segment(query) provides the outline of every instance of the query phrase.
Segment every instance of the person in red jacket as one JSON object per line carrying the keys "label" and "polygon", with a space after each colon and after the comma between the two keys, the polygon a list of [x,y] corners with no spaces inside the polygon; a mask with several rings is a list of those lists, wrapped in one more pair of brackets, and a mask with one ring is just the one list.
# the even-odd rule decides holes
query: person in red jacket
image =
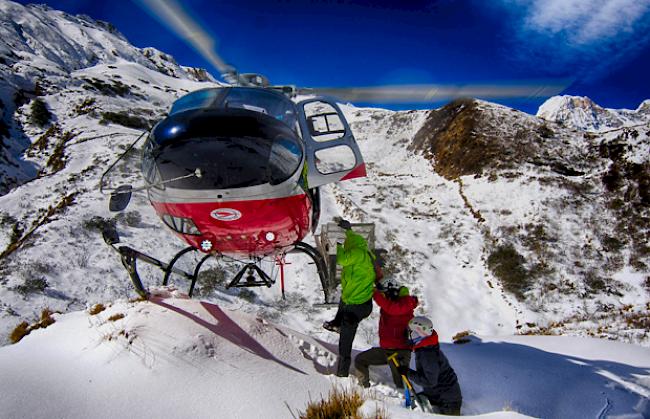
{"label": "person in red jacket", "polygon": [[362,387],[369,387],[369,365],[389,365],[396,388],[403,388],[403,381],[393,362],[387,358],[397,352],[398,365],[409,365],[411,356],[411,345],[408,339],[408,323],[414,316],[414,310],[418,304],[417,298],[409,295],[409,289],[404,286],[398,287],[389,285],[384,292],[376,290],[373,295],[374,302],[380,307],[379,334],[379,347],[374,347],[359,354],[355,359],[355,367]]}

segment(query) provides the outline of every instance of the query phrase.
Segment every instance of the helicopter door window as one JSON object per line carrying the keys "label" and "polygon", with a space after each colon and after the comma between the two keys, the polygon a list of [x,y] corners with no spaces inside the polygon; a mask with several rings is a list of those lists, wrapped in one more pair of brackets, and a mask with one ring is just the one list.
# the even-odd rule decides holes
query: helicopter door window
{"label": "helicopter door window", "polygon": [[311,136],[316,142],[323,142],[337,140],[344,137],[346,133],[345,127],[337,111],[330,105],[324,102],[317,101],[308,103],[304,106],[304,110]]}
{"label": "helicopter door window", "polygon": [[356,164],[356,159],[353,151],[347,144],[318,150],[315,153],[315,164],[318,171],[323,175],[347,171],[353,169]]}

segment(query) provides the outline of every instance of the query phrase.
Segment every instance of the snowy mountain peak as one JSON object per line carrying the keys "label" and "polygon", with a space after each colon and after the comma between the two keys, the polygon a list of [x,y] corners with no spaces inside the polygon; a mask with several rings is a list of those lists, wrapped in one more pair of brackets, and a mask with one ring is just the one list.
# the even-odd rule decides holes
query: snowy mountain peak
{"label": "snowy mountain peak", "polygon": [[43,76],[49,73],[64,74],[99,64],[113,64],[120,61],[126,61],[136,63],[174,77],[196,80],[193,74],[177,64],[170,56],[152,48],[140,49],[131,45],[125,37],[110,23],[99,21],[83,15],[74,16],[42,5],[30,5],[26,6],[6,0],[0,0],[0,63],[7,65],[22,65]]}
{"label": "snowy mountain peak", "polygon": [[551,97],[541,105],[537,113],[538,117],[569,127],[587,131],[599,131],[624,127],[632,125],[636,125],[648,122],[647,116],[650,105],[650,100],[644,101],[636,111],[624,109],[619,110],[604,108],[600,106],[587,97],[572,96],[565,95]]}
{"label": "snowy mountain peak", "polygon": [[646,99],[640,104],[636,111],[640,113],[650,113],[650,99]]}

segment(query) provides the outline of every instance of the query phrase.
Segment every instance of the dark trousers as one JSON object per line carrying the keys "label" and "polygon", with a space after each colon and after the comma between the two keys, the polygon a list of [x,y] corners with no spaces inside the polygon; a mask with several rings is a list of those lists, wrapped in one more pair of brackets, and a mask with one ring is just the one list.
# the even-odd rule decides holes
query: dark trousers
{"label": "dark trousers", "polygon": [[434,413],[438,413],[451,416],[461,416],[461,409],[462,401],[448,402],[450,401],[442,401],[436,398],[430,397],[423,392],[418,394],[426,397],[430,402],[434,410]]}
{"label": "dark trousers", "polygon": [[402,389],[404,385],[402,377],[398,372],[393,361],[389,361],[387,357],[397,353],[396,359],[399,365],[409,366],[411,357],[411,349],[386,349],[377,347],[373,347],[357,355],[354,362],[356,368],[360,376],[361,384],[366,388],[369,384],[369,366],[374,365],[389,365],[393,380],[395,385],[398,389]]}
{"label": "dark trousers", "polygon": [[336,326],[340,326],[339,348],[339,356],[337,370],[337,376],[348,376],[351,363],[351,353],[354,339],[360,321],[369,316],[372,311],[372,298],[364,303],[356,305],[347,305],[341,302],[336,315],[334,319],[331,323]]}

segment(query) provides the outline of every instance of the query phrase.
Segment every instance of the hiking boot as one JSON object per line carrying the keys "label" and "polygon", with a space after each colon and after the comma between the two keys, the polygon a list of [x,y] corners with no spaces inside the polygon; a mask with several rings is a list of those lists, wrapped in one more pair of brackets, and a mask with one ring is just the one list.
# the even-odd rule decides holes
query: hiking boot
{"label": "hiking boot", "polygon": [[339,333],[340,333],[340,326],[335,325],[330,321],[328,321],[323,323],[323,328],[332,332]]}
{"label": "hiking boot", "polygon": [[356,379],[358,385],[364,388],[369,388],[370,384],[369,377],[363,376],[364,375],[357,370],[354,371],[353,375]]}

